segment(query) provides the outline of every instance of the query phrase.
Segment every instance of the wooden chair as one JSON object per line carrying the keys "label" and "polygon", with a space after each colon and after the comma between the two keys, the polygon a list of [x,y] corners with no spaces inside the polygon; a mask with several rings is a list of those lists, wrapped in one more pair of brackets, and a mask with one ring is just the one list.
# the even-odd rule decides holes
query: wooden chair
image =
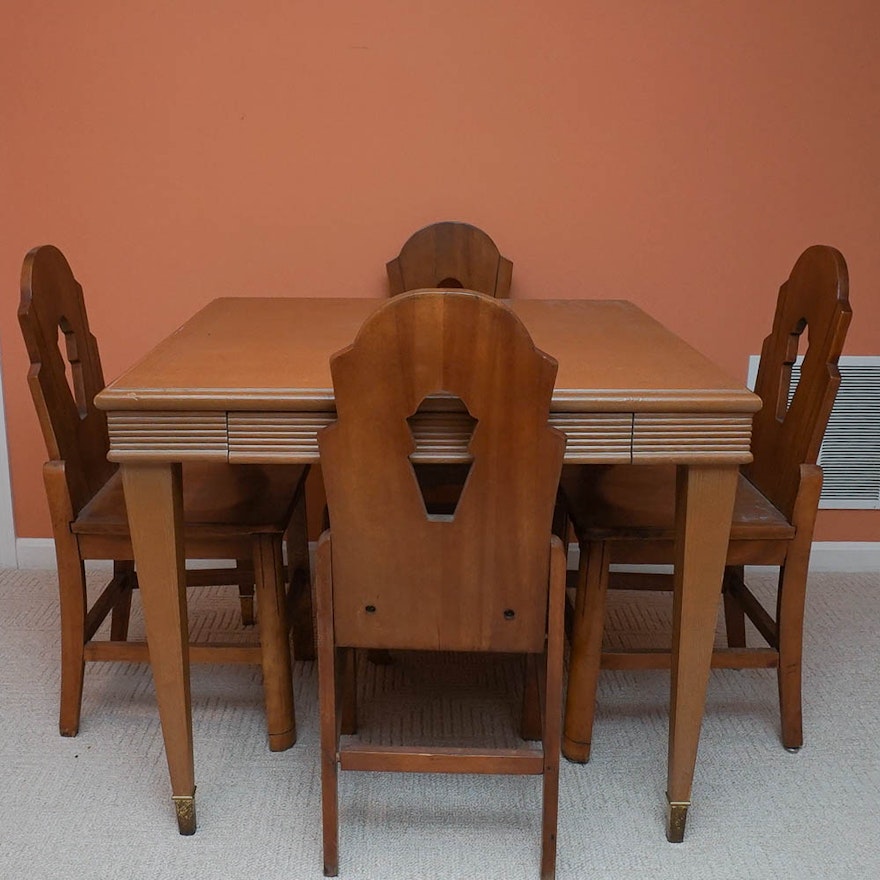
{"label": "wooden chair", "polygon": [[[471,292],[422,291],[390,300],[365,323],[353,344],[330,360],[339,420],[318,435],[332,525],[318,544],[316,593],[320,700],[325,875],[336,876],[338,864],[337,769],[431,772],[544,774],[542,877],[553,877],[555,861],[565,559],[561,542],[549,534],[565,441],[562,434],[547,424],[556,362],[536,349],[516,315],[487,297]],[[360,648],[525,653],[528,657],[527,695],[541,687],[541,720],[523,714],[523,732],[544,742],[542,751],[340,745],[340,730],[355,732],[354,707],[339,707],[336,670],[352,668],[351,651]],[[472,465],[462,494],[452,514],[428,514],[412,465],[416,445],[407,420],[427,398],[439,405],[453,397],[464,404],[477,423],[466,454]]]}
{"label": "wooden chair", "polygon": [[[802,745],[801,666],[805,592],[810,549],[823,477],[816,459],[840,380],[837,364],[851,316],[846,265],[841,253],[830,247],[814,245],[801,255],[779,294],[772,331],[764,342],[755,391],[764,403],[754,420],[752,444],[754,462],[741,468],[723,583],[728,648],[714,651],[713,668],[777,668],[783,746],[794,751]],[[673,468],[646,465],[564,469],[562,492],[581,550],[570,659],[563,752],[573,761],[589,760],[596,690],[600,667],[614,669],[670,668],[669,651],[602,651],[606,589],[671,589],[671,575],[609,571],[609,564],[673,564],[676,475]],[[744,565],[779,566],[775,614],[767,611],[744,582]],[[809,340],[796,392],[788,402],[792,366],[805,330]],[[767,644],[763,647],[746,647],[745,616],[749,618]]]}
{"label": "wooden chair", "polygon": [[428,288],[465,288],[498,298],[509,298],[512,270],[512,262],[501,255],[496,245],[484,231],[465,223],[448,221],[433,224],[414,233],[403,246],[398,256],[386,264],[391,296],[414,290]]}
{"label": "wooden chair", "polygon": [[[137,582],[119,469],[107,460],[109,446],[106,415],[92,403],[104,384],[96,340],[90,332],[82,291],[61,251],[47,245],[29,251],[23,263],[19,319],[31,363],[28,380],[49,456],[43,470],[57,556],[61,625],[60,733],[72,737],[79,731],[85,661],[147,662],[150,656],[145,642],[127,640],[131,598]],[[252,594],[256,590],[260,644],[194,644],[189,648],[192,662],[253,663],[262,664],[270,749],[279,751],[290,747],[296,738],[290,661],[287,602],[310,606],[303,486],[307,468],[238,466],[219,464],[183,466],[183,496],[186,558],[237,560],[236,569],[189,571],[189,584],[239,584],[245,621],[252,620]],[[113,577],[89,607],[84,566],[85,560],[113,560]],[[282,560],[282,539],[289,524],[291,568],[295,573],[289,601],[285,594]],[[94,638],[109,613],[111,617],[109,640]]]}
{"label": "wooden chair", "polygon": [[[430,225],[414,233],[404,244],[398,257],[386,264],[391,296],[419,289],[469,289],[497,298],[509,298],[513,263],[501,255],[498,248],[489,236],[478,228],[462,222],[445,221]],[[416,467],[417,478],[422,486],[430,512],[444,512],[454,507],[461,490],[467,469],[455,464],[430,464],[418,463]],[[387,652],[372,651],[370,657],[374,662],[387,663],[391,660]]]}

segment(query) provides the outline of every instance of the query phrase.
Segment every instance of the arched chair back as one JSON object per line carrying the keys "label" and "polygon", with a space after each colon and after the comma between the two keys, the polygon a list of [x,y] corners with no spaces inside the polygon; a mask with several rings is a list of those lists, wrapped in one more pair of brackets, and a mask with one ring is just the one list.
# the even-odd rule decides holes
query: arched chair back
{"label": "arched chair back", "polygon": [[115,471],[117,466],[107,461],[109,441],[105,414],[94,406],[94,397],[105,385],[96,341],[90,330],[82,290],[62,252],[52,245],[31,249],[24,259],[21,278],[21,298],[18,317],[30,360],[28,382],[50,459],[64,462],[74,515],[78,514]]}
{"label": "arched chair back", "polygon": [[[825,431],[840,383],[838,363],[852,314],[848,299],[848,272],[843,256],[834,247],[815,245],[804,251],[780,289],[772,329],[763,344],[755,390],[762,400],[762,409],[754,416],[752,446],[754,461],[744,468],[745,475],[788,519],[792,517],[800,480],[801,465],[816,463]],[[797,386],[789,403],[792,369],[805,336],[808,340]]]}
{"label": "arched chair back", "polygon": [[460,288],[473,290],[497,298],[509,298],[512,273],[512,262],[501,255],[498,248],[489,236],[479,228],[462,222],[447,221],[433,224],[414,233],[403,246],[398,256],[386,264],[391,296],[407,291],[432,288]]}
{"label": "arched chair back", "polygon": [[[521,322],[511,311],[473,293],[422,293],[389,302],[366,322],[353,345],[331,361],[338,421],[320,434],[320,446],[334,546],[334,609],[337,638],[344,644],[361,647],[381,633],[396,648],[470,650],[538,651],[544,640],[549,536],[565,437],[547,423],[557,363],[536,349]],[[416,449],[409,419],[434,395],[440,395],[439,404],[460,400],[476,423],[469,448],[473,460],[454,515],[428,515],[411,460]]]}

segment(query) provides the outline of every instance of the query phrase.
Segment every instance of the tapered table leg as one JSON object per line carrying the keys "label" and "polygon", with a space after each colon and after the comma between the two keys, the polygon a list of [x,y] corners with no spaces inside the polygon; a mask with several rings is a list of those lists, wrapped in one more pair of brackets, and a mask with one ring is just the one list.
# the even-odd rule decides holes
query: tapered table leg
{"label": "tapered table leg", "polygon": [[679,466],[676,491],[676,528],[672,660],[667,792],[668,805],[667,837],[672,843],[683,840],[690,798],[709,673],[738,473],[736,466]]}
{"label": "tapered table leg", "polygon": [[180,834],[193,834],[196,829],[194,765],[192,731],[182,521],[181,468],[180,464],[142,463],[122,465],[123,484],[142,601],[146,632],[171,785]]}

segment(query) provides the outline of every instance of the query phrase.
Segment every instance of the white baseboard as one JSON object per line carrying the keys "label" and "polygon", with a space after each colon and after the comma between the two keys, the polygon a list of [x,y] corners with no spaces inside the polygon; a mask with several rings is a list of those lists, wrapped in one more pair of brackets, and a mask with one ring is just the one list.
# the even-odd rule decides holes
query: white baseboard
{"label": "white baseboard", "polygon": [[0,567],[14,568],[17,564],[16,553],[16,535],[14,518],[6,426],[5,421],[5,409],[2,382],[0,382]]}
{"label": "white baseboard", "polygon": [[[811,549],[810,572],[826,572],[857,573],[861,572],[880,573],[880,542],[814,542]],[[568,559],[568,569],[577,569],[579,557],[577,545],[573,544],[569,546]],[[641,566],[639,570],[653,570],[659,572],[671,572],[671,566]],[[619,566],[623,571],[634,566]]]}
{"label": "white baseboard", "polygon": [[815,542],[812,546],[810,570],[818,572],[867,572],[880,573],[880,542]]}
{"label": "white baseboard", "polygon": [[[810,570],[814,572],[869,572],[880,573],[880,542],[815,542],[812,548]],[[44,538],[38,539],[20,538],[15,542],[19,569],[54,569],[56,565],[53,539]],[[568,564],[570,569],[576,569],[578,562],[578,549],[576,544],[569,545]],[[88,567],[97,569],[109,567],[109,563],[88,563]],[[200,563],[206,567],[215,565],[210,560]]]}
{"label": "white baseboard", "polygon": [[54,540],[46,538],[17,538],[16,543],[16,556],[19,569],[56,569],[56,562]]}
{"label": "white baseboard", "polygon": [[[31,569],[54,570],[57,564],[55,555],[54,540],[46,538],[39,539],[17,539],[16,548],[19,569]],[[191,560],[186,563],[189,569],[234,567],[234,560]],[[90,560],[85,563],[87,571],[111,570],[113,564],[109,561],[99,560]]]}

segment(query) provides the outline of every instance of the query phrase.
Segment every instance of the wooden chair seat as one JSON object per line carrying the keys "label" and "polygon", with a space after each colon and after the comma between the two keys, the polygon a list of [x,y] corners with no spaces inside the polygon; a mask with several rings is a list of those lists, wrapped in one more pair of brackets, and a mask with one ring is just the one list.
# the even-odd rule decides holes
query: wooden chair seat
{"label": "wooden chair seat", "polygon": [[[223,463],[194,462],[183,465],[183,503],[186,539],[191,541],[208,539],[227,540],[241,539],[249,541],[254,534],[284,534],[291,519],[293,504],[301,491],[305,468],[282,465],[231,465]],[[128,538],[129,533],[121,475],[118,470],[83,508],[70,527],[76,535],[110,535]]]}
{"label": "wooden chair seat", "polygon": [[[43,470],[58,566],[61,629],[61,683],[59,728],[62,735],[73,736],[79,731],[86,661],[146,662],[150,658],[146,643],[128,639],[131,600],[138,583],[124,501],[121,473],[110,461],[106,414],[94,407],[94,396],[105,386],[97,344],[90,330],[82,291],[61,251],[47,245],[28,252],[22,269],[19,320],[30,359],[28,381],[49,456]],[[254,623],[254,597],[259,617],[259,642],[251,645],[207,643],[190,645],[192,662],[259,663],[262,667],[270,749],[288,749],[296,739],[288,620],[296,621],[295,637],[300,657],[314,655],[304,493],[306,467],[231,466],[221,463],[183,466],[184,556],[189,560],[233,560],[235,568],[203,568],[187,572],[188,586],[230,584],[238,586],[244,623]],[[94,602],[87,595],[84,564],[88,560],[113,560],[113,575]],[[285,589],[286,572],[281,551],[288,535],[289,589]],[[106,617],[110,617],[109,638],[99,637]]]}
{"label": "wooden chair seat", "polygon": [[[565,504],[572,518],[577,521],[579,539],[589,541],[651,541],[673,543],[675,536],[674,509],[676,470],[674,465],[634,465],[588,468],[564,466],[561,484]],[[782,513],[740,473],[736,492],[731,531],[731,542],[748,540],[775,541],[789,541],[794,537],[795,529]],[[670,557],[669,551],[660,550],[664,561]]]}
{"label": "wooden chair seat", "polygon": [[[804,605],[810,549],[823,477],[816,460],[840,380],[837,364],[851,316],[846,265],[840,253],[831,247],[813,246],[801,255],[779,293],[772,331],[764,342],[755,390],[762,399],[762,409],[755,415],[752,442],[753,462],[740,470],[722,587],[728,647],[714,650],[712,666],[736,668],[775,667],[777,671],[783,746],[798,749],[803,743],[801,680]],[[675,564],[676,471],[673,467],[639,466],[565,468],[561,496],[581,549],[572,631],[563,751],[571,761],[588,761],[590,754],[599,668],[631,669],[670,668],[670,650],[604,650],[602,641],[606,592],[608,588],[669,590],[673,585],[672,575],[640,570],[610,570],[610,565]],[[775,605],[768,611],[745,583],[745,565],[778,565],[779,575]],[[792,390],[791,374],[801,340],[808,340],[798,386]],[[745,619],[749,619],[767,645],[747,647]]]}

